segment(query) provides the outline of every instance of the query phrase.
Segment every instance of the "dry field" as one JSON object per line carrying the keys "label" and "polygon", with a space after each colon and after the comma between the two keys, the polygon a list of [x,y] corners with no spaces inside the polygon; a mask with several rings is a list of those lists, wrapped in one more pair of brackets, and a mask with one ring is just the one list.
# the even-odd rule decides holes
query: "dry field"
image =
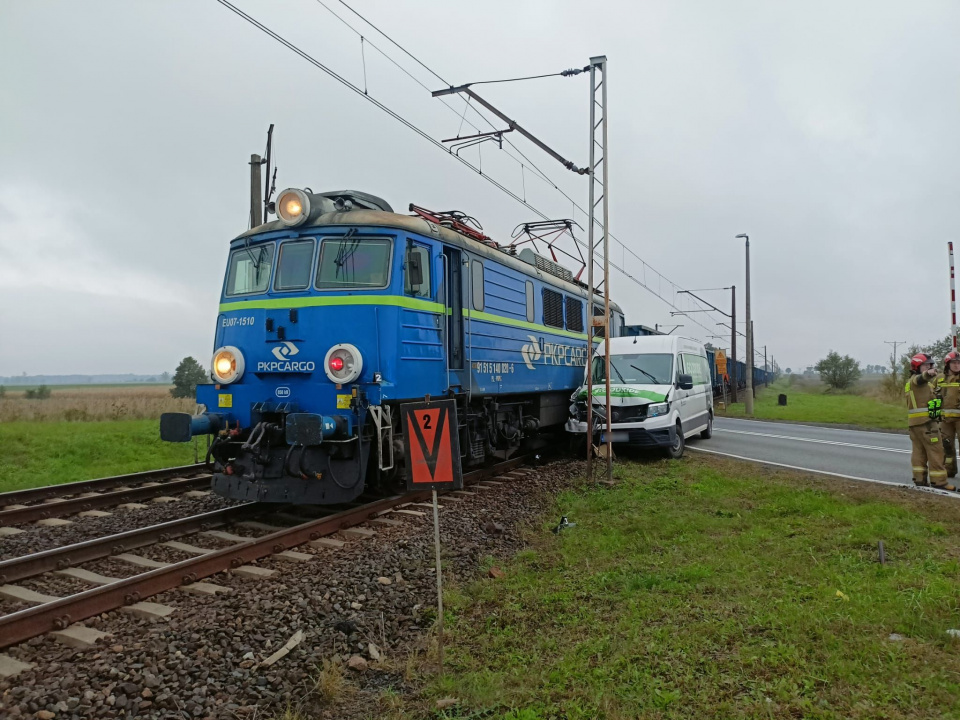
{"label": "dry field", "polygon": [[158,420],[162,412],[194,412],[197,408],[193,399],[175,399],[170,396],[170,386],[156,385],[113,385],[83,387],[73,386],[50,386],[51,396],[45,399],[27,399],[23,389],[6,388],[5,396],[0,399],[0,422],[49,421]]}

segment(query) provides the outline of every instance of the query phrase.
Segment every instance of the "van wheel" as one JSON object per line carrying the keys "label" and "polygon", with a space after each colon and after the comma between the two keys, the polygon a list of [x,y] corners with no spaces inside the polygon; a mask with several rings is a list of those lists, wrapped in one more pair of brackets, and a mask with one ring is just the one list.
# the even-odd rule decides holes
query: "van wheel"
{"label": "van wheel", "polygon": [[672,446],[668,448],[667,455],[672,459],[679,459],[683,456],[685,448],[685,441],[681,424],[679,419],[676,425],[676,436]]}
{"label": "van wheel", "polygon": [[707,428],[700,432],[700,437],[703,439],[711,439],[713,432],[713,414],[708,412],[708,421]]}

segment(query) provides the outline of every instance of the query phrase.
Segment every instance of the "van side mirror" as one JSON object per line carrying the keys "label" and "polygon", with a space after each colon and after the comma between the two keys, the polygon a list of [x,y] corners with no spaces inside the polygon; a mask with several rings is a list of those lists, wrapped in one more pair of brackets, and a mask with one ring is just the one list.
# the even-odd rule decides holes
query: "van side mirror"
{"label": "van side mirror", "polygon": [[678,384],[680,389],[685,390],[689,390],[693,389],[693,382],[692,375],[688,374],[680,374],[678,377]]}
{"label": "van side mirror", "polygon": [[410,288],[417,291],[423,283],[423,270],[421,264],[421,254],[411,247],[407,249],[406,258],[407,283]]}

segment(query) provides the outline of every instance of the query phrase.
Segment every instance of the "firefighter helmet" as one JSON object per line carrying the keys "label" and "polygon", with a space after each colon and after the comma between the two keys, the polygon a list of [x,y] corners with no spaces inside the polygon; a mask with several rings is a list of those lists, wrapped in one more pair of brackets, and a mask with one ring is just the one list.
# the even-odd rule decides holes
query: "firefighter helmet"
{"label": "firefighter helmet", "polygon": [[919,371],[922,365],[928,363],[932,363],[933,359],[928,355],[924,353],[917,353],[912,357],[910,362],[911,368],[915,372]]}
{"label": "firefighter helmet", "polygon": [[957,352],[957,350],[952,350],[945,356],[944,361],[944,366],[947,368],[952,361],[960,359],[960,353]]}

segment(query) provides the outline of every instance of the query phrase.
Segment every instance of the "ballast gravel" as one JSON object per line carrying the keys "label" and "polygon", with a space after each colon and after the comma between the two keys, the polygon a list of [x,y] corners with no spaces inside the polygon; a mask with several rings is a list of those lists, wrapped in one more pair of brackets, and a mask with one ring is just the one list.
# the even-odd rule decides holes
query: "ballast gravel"
{"label": "ballast gravel", "polygon": [[24,533],[0,538],[0,560],[4,560],[139,528],[153,525],[228,507],[237,503],[212,494],[202,498],[190,498],[180,495],[177,502],[165,503],[145,503],[147,507],[140,510],[125,510],[117,508],[103,508],[112,515],[98,518],[73,516],[64,516],[74,522],[70,525],[55,527],[45,527],[29,524],[17,526]]}
{"label": "ballast gravel", "polygon": [[[255,565],[278,571],[268,579],[250,580],[225,572],[203,580],[230,589],[230,593],[207,597],[173,590],[147,599],[176,609],[166,620],[145,621],[117,610],[88,620],[82,624],[111,634],[94,647],[80,651],[60,644],[48,635],[2,651],[36,667],[0,681],[0,717],[74,718],[268,718],[282,715],[286,707],[301,707],[307,717],[371,717],[382,689],[404,690],[399,662],[431,627],[435,613],[435,577],[432,515],[424,509],[424,516],[387,516],[402,521],[400,526],[376,526],[377,536],[335,548],[296,547],[315,556],[308,562],[291,562],[268,556]],[[445,582],[478,578],[484,557],[506,558],[522,547],[523,528],[550,507],[554,494],[583,473],[578,462],[554,462],[518,479],[503,480],[497,489],[445,503],[440,515]],[[323,662],[340,664],[353,691],[341,706],[327,705],[313,689]],[[304,639],[273,665],[260,665],[300,632]],[[155,547],[136,552],[167,561],[184,557],[179,552]],[[85,565],[109,575],[117,560]],[[224,503],[207,497],[197,502],[211,509]],[[167,505],[151,509],[151,521],[168,511]],[[213,548],[214,539],[196,538],[197,544]],[[239,534],[254,536],[254,530],[236,529]]]}

